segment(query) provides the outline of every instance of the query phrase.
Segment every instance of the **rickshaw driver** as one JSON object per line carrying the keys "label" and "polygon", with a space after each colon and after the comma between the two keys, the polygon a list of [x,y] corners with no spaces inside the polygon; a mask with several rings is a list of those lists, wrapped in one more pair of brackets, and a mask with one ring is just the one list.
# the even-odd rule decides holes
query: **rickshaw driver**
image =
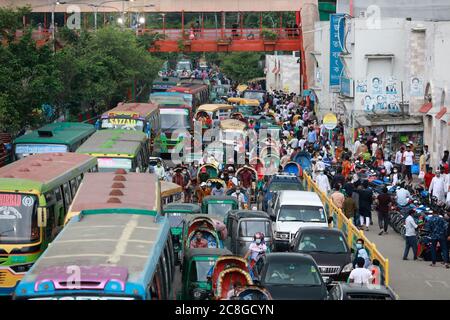
{"label": "rickshaw driver", "polygon": [[205,238],[204,240],[202,233],[199,231],[195,233],[195,238],[191,240],[190,244],[190,248],[208,248],[208,242]]}
{"label": "rickshaw driver", "polygon": [[231,298],[236,296],[236,290],[240,288],[241,286],[242,288],[242,284],[238,281],[237,282],[232,284],[232,288],[228,291],[227,296],[227,300],[230,300]]}
{"label": "rickshaw driver", "polygon": [[244,258],[247,259],[251,258],[250,259],[250,267],[253,269],[254,266],[257,262],[261,255],[265,253],[267,251],[267,247],[264,241],[264,234],[260,232],[256,232],[254,236],[254,241],[250,244],[249,249]]}

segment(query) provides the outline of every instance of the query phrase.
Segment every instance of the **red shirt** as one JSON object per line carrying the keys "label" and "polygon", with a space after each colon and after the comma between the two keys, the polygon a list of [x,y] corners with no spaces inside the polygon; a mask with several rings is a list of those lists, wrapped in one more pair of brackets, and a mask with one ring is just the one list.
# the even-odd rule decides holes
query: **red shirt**
{"label": "red shirt", "polygon": [[430,185],[432,180],[435,175],[431,173],[427,172],[424,177],[424,178],[426,189],[429,189]]}
{"label": "red shirt", "polygon": [[185,186],[184,181],[185,183],[185,180],[182,174],[178,173],[176,173],[173,178],[173,183],[175,183],[183,187]]}
{"label": "red shirt", "polygon": [[248,188],[251,187],[252,177],[252,173],[248,170],[243,170],[243,171],[240,176],[242,183],[242,184],[244,188]]}

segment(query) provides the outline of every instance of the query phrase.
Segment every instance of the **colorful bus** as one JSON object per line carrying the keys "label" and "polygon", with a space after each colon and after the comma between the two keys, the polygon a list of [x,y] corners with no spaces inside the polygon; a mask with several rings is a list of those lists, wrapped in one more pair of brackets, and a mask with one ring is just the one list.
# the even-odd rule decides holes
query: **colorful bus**
{"label": "colorful bus", "polygon": [[75,122],[59,122],[45,125],[39,129],[16,138],[13,143],[14,157],[16,160],[33,154],[59,152],[73,152],[95,132],[95,127],[90,124]]}
{"label": "colorful bus", "polygon": [[123,129],[144,132],[147,136],[147,137],[152,139],[159,135],[159,116],[157,104],[147,103],[119,103],[118,106],[104,113],[97,125],[98,129]]}
{"label": "colorful bus", "polygon": [[191,101],[189,96],[188,95],[184,96],[184,94],[181,94],[177,92],[155,92],[150,94],[150,103],[157,104],[157,105],[170,103],[175,104],[187,105],[191,105]]}
{"label": "colorful bus", "polygon": [[[62,231],[19,284],[14,295],[14,299],[45,300],[166,300],[174,297],[172,282],[174,278],[175,262],[168,218],[161,214],[160,184],[155,174],[127,173],[121,169],[113,173],[87,174],[71,207],[71,212],[79,212],[79,215],[73,216]],[[75,273],[77,281],[73,284],[74,278]]]}
{"label": "colorful bus", "polygon": [[193,125],[194,121],[193,120],[194,116],[191,107],[187,105],[180,105],[176,103],[167,103],[159,105],[160,118],[161,132],[159,140],[157,139],[156,143],[160,148],[160,153],[163,154],[178,152],[182,151],[184,146],[177,147],[177,145],[182,144],[185,138],[189,134],[193,134],[194,129]]}
{"label": "colorful bus", "polygon": [[124,130],[100,130],[95,133],[82,145],[78,148],[77,153],[87,154],[98,159],[98,167],[100,172],[114,171],[117,169],[124,169],[129,172],[145,172],[149,166],[150,148],[150,143],[146,136],[143,132]]}
{"label": "colorful bus", "polygon": [[188,99],[190,105],[194,110],[200,105],[207,103],[209,99],[209,86],[206,84],[200,84],[195,82],[193,83],[183,83],[179,86],[170,88],[167,92],[176,92],[182,94],[185,99]]}
{"label": "colorful bus", "polygon": [[48,154],[35,154],[0,168],[0,295],[7,295],[11,294],[19,281],[58,233],[63,226],[66,213],[85,174],[90,171],[96,171],[97,162],[95,158],[85,155],[73,153],[50,153]]}

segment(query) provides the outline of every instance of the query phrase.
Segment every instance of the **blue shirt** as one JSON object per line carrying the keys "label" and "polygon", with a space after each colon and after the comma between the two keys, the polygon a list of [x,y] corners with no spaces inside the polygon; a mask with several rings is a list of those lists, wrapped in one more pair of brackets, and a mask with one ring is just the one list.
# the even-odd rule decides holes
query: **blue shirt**
{"label": "blue shirt", "polygon": [[314,129],[312,132],[311,130],[308,134],[308,141],[309,143],[313,143],[315,142],[317,137],[316,138],[316,133]]}
{"label": "blue shirt", "polygon": [[433,215],[428,221],[428,228],[430,232],[430,238],[434,240],[441,239],[445,238],[447,234],[448,222],[445,221],[443,217],[435,215]]}

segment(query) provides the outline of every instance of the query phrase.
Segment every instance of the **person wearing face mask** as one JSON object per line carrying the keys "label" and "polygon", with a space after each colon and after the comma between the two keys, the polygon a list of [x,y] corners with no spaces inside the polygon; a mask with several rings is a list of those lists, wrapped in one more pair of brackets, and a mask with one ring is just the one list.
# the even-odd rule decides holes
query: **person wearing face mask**
{"label": "person wearing face mask", "polygon": [[168,172],[167,170],[165,177],[165,181],[172,182],[174,174],[174,172],[173,168],[170,168]]}
{"label": "person wearing face mask", "polygon": [[311,240],[310,236],[305,236],[301,242],[299,248],[299,250],[310,251],[316,250],[317,248],[317,247]]}
{"label": "person wearing face mask", "polygon": [[162,180],[164,179],[166,175],[164,167],[162,166],[160,161],[158,161],[156,167],[154,168],[154,172],[158,177],[161,181]]}
{"label": "person wearing face mask", "polygon": [[370,265],[370,261],[369,256],[365,248],[364,247],[364,240],[360,238],[360,239],[357,240],[356,247],[356,252],[355,257],[353,263],[353,267],[356,268],[358,258],[363,258],[365,262],[364,264],[364,268],[366,268]]}
{"label": "person wearing face mask", "polygon": [[429,193],[433,196],[437,197],[438,201],[446,202],[446,196],[445,179],[441,174],[440,168],[436,170],[436,175],[432,180],[429,189]]}
{"label": "person wearing face mask", "polygon": [[267,251],[267,247],[264,241],[264,234],[260,232],[256,232],[254,236],[254,241],[250,244],[249,249],[244,258],[250,260],[250,266],[253,267],[256,263],[261,255],[265,253]]}
{"label": "person wearing face mask", "polygon": [[234,193],[233,193],[230,195],[236,198],[237,198],[239,205],[239,209],[241,210],[243,209],[246,202],[245,196],[244,195],[241,191],[239,187],[237,187]]}

